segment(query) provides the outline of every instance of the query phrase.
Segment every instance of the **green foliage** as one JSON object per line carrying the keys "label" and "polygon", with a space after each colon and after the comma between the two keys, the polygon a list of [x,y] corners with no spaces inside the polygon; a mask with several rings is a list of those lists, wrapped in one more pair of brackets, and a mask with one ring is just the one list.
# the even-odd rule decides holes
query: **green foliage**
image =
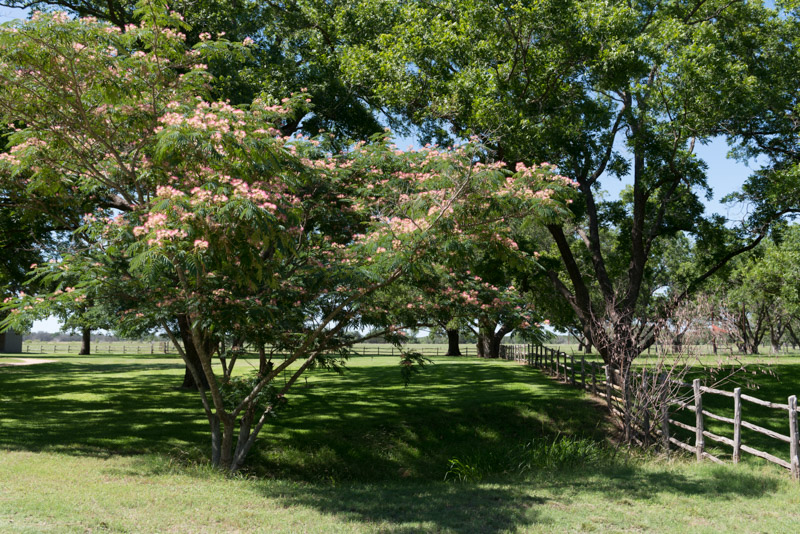
{"label": "green foliage", "polygon": [[[236,376],[230,378],[222,382],[220,386],[223,401],[226,409],[232,411],[251,393],[261,380],[262,376],[254,372],[249,374]],[[264,411],[270,406],[275,406],[274,410],[270,412],[271,416],[275,415],[274,411],[281,407],[285,402],[284,396],[279,396],[278,391],[273,384],[269,384],[259,390],[252,400],[252,405],[258,414]]]}
{"label": "green foliage", "polygon": [[522,475],[527,475],[542,471],[556,471],[573,470],[591,467],[596,468],[603,465],[608,465],[612,459],[612,452],[607,446],[589,438],[558,435],[552,438],[538,438],[524,444],[518,454],[516,472]]}
{"label": "green foliage", "polygon": [[457,458],[453,458],[449,460],[449,468],[445,475],[444,480],[445,482],[450,481],[474,483],[480,482],[482,480],[483,476],[478,465],[474,465],[463,461]]}
{"label": "green foliage", "polygon": [[419,352],[411,350],[403,350],[400,362],[401,368],[401,374],[405,385],[408,386],[411,381],[412,376],[417,373],[427,364],[432,363],[431,360],[425,357]]}
{"label": "green foliage", "polygon": [[[12,149],[0,162],[5,179],[33,191],[56,184],[92,197],[96,202],[74,235],[81,245],[33,270],[33,279],[48,281],[48,293],[19,296],[4,305],[13,311],[4,325],[21,324],[32,316],[67,308],[118,311],[112,326],[127,333],[163,328],[177,346],[176,318],[183,318],[184,358],[208,379],[209,396],[200,392],[213,431],[232,436],[236,419],[247,414],[241,426],[246,437],[254,401],[292,362],[302,362],[285,386],[269,399],[263,412],[266,417],[303,372],[318,365],[335,368],[361,327],[369,326],[390,337],[410,320],[402,304],[381,295],[420,273],[428,251],[480,237],[500,253],[517,248],[509,236],[508,220],[551,222],[567,215],[566,205],[574,184],[547,165],[507,169],[485,162],[485,149],[476,141],[445,150],[429,148],[404,154],[388,143],[388,132],[338,152],[333,141],[282,135],[297,113],[305,113],[310,100],[305,90],[278,101],[265,96],[240,107],[213,98],[216,77],[202,61],[247,60],[250,45],[204,35],[189,48],[183,19],[162,2],[142,0],[135,13],[140,23],[122,30],[93,19],[72,20],[64,14],[35,14],[29,22],[6,25],[0,32],[0,76],[6,83],[0,91],[0,110],[6,119],[24,121],[10,138]],[[289,355],[285,361],[249,384],[251,393],[243,395],[244,382],[229,384],[226,392],[212,369],[212,357],[225,336],[260,346],[267,343]],[[220,461],[225,468],[238,469],[262,424],[255,424],[250,440],[239,439],[232,454],[228,438]],[[401,366],[405,374],[424,360],[410,353]],[[196,364],[189,355],[189,342],[198,356]],[[389,303],[383,310],[369,300]]]}
{"label": "green foliage", "polygon": [[[447,0],[397,5],[386,18],[384,35],[373,42],[358,42],[343,48],[343,65],[350,81],[420,128],[424,138],[444,140],[479,135],[492,150],[492,156],[507,163],[549,161],[579,183],[580,194],[571,207],[581,232],[576,236],[572,224],[547,226],[553,240],[546,258],[549,279],[560,298],[570,302],[573,315],[554,309],[563,324],[578,323],[606,358],[622,365],[653,341],[653,330],[644,327],[634,340],[629,339],[633,323],[650,323],[658,267],[651,264],[681,231],[704,241],[708,267],[684,285],[691,291],[707,271],[712,271],[738,248],[751,227],[725,237],[724,220],[704,217],[700,195],[709,193],[706,181],[707,165],[694,155],[694,146],[720,134],[723,123],[732,138],[751,127],[737,116],[768,116],[770,111],[749,97],[758,85],[771,77],[762,70],[785,59],[793,25],[759,3],[714,1],[694,4],[677,1],[649,3],[543,1],[529,4],[499,5],[478,0]],[[599,194],[604,182],[621,177],[632,181],[619,200],[604,201]],[[355,10],[378,11],[383,2],[364,0]],[[773,55],[782,45],[786,53]]]}

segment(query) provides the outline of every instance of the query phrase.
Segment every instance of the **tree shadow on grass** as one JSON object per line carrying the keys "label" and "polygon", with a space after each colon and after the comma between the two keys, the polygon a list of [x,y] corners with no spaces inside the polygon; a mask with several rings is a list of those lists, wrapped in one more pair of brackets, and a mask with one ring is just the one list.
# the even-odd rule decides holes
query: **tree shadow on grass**
{"label": "tree shadow on grass", "polygon": [[[405,478],[441,481],[453,457],[491,473],[504,471],[510,463],[509,452],[534,438],[568,433],[596,425],[596,416],[577,390],[556,387],[533,370],[503,362],[460,361],[433,365],[404,388],[397,365],[354,366],[343,375],[313,373],[308,387],[301,385],[292,390],[288,409],[265,428],[245,467],[253,474],[310,481],[384,481]],[[106,456],[110,454],[173,453],[195,460],[206,458],[210,438],[197,393],[174,390],[182,376],[183,364],[156,362],[147,358],[114,362],[65,359],[56,363],[4,369],[0,376],[0,448]]]}
{"label": "tree shadow on grass", "polygon": [[599,494],[610,500],[621,499],[631,499],[635,501],[647,500],[660,493],[687,496],[703,496],[716,499],[729,499],[741,497],[758,498],[778,490],[781,485],[780,479],[737,469],[737,466],[703,466],[703,469],[691,472],[691,476],[674,470],[662,469],[653,469],[654,459],[648,468],[634,465],[619,464],[581,472],[562,473],[550,479],[541,478],[539,483],[558,491],[567,490],[573,494],[578,487],[580,492]]}
{"label": "tree shadow on grass", "polygon": [[[658,494],[718,501],[741,498],[759,498],[778,490],[780,485],[779,479],[759,476],[725,467],[714,468],[711,472],[691,476],[668,470],[642,469],[630,466],[590,467],[583,471],[544,473],[527,480],[507,479],[496,485],[450,484],[443,483],[370,485],[352,484],[332,487],[310,486],[294,492],[282,492],[281,498],[289,505],[301,505],[356,522],[378,527],[380,531],[399,533],[429,531],[480,533],[513,532],[532,525],[557,525],[548,512],[568,505],[578,496],[589,497],[592,502],[605,502],[609,506],[645,506]],[[270,498],[269,488],[264,495]]]}
{"label": "tree shadow on grass", "polygon": [[511,468],[523,446],[534,439],[590,433],[592,439],[603,440],[602,418],[577,390],[557,387],[531,370],[518,366],[475,364],[439,364],[427,369],[406,388],[399,381],[399,372],[393,367],[374,368],[354,367],[335,380],[311,382],[308,388],[298,387],[285,413],[270,425],[247,466],[256,475],[304,480],[381,481],[405,478],[441,481],[454,457],[485,474],[504,472]]}
{"label": "tree shadow on grass", "polygon": [[[778,480],[722,468],[712,471],[710,476],[703,478],[665,470],[659,471],[615,467],[609,472],[604,468],[591,468],[583,472],[543,474],[528,480],[507,480],[495,485],[429,483],[373,485],[353,484],[325,487],[314,485],[287,492],[282,490],[280,498],[288,505],[308,507],[355,522],[377,527],[380,531],[397,533],[431,531],[479,533],[513,532],[532,525],[556,527],[549,511],[570,505],[575,496],[591,497],[591,502],[606,502],[610,506],[645,506],[656,494],[713,499],[759,498],[778,489]],[[265,497],[273,497],[269,487],[265,487]]]}
{"label": "tree shadow on grass", "polygon": [[[291,480],[360,483],[441,482],[453,458],[473,466],[484,478],[515,473],[516,454],[533,439],[551,441],[565,436],[602,442],[606,432],[605,413],[587,401],[582,391],[555,383],[535,370],[510,363],[450,359],[431,366],[404,388],[397,366],[356,361],[343,376],[319,371],[291,391],[288,408],[265,428],[245,467],[253,475]],[[0,376],[0,448],[27,450],[54,450],[74,454],[93,454],[186,453],[191,461],[206,459],[209,447],[209,431],[196,393],[175,390],[183,375],[182,362],[166,363],[149,360],[87,363],[66,361],[30,367],[4,368]],[[667,476],[665,484],[681,484],[680,479]],[[746,481],[741,484],[742,491],[751,485]]]}
{"label": "tree shadow on grass", "polygon": [[402,533],[431,532],[486,533],[511,532],[528,525],[542,522],[537,509],[547,500],[513,488],[446,484],[377,486],[349,485],[338,487],[308,489],[284,496],[283,500],[288,504],[310,507],[326,514],[332,514],[350,521],[371,525],[382,532]]}
{"label": "tree shadow on grass", "polygon": [[37,451],[46,450],[101,456],[172,450],[177,447],[189,447],[205,441],[207,430],[196,393],[175,390],[182,377],[182,364],[144,362],[140,363],[73,363],[65,361],[28,367],[5,367],[0,376],[0,448]]}

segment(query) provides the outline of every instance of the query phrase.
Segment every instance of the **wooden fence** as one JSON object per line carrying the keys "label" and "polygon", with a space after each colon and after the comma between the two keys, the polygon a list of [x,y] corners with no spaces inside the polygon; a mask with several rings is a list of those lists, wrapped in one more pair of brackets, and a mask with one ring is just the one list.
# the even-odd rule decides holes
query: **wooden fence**
{"label": "wooden fence", "polygon": [[[91,350],[95,354],[178,354],[171,342],[161,341],[140,341],[126,341],[102,342],[92,341]],[[45,342],[25,341],[23,345],[23,353],[30,354],[78,354],[81,347],[81,342]],[[386,344],[370,344],[359,344],[351,348],[352,355],[373,357],[378,356],[391,356],[401,354],[396,347]],[[417,351],[427,357],[443,356],[447,354],[449,348],[445,345],[423,344],[421,345],[406,345],[405,349]],[[475,345],[461,344],[460,349],[463,356],[477,356],[477,351]],[[257,355],[257,350],[252,347],[247,347],[248,354],[252,356]]]}
{"label": "wooden fence", "polygon": [[[690,384],[670,380],[670,385],[679,389],[686,388],[688,395],[672,395],[668,398],[663,398],[654,406],[645,406],[643,410],[637,410],[633,398],[637,396],[631,390],[630,381],[623,381],[620,371],[596,361],[587,361],[583,354],[577,362],[575,355],[536,345],[504,345],[501,349],[500,358],[516,361],[539,369],[573,386],[580,387],[605,400],[610,412],[621,418],[628,438],[646,445],[652,440],[658,440],[665,451],[670,451],[670,445],[696,454],[698,461],[704,458],[719,463],[724,463],[722,459],[706,451],[705,438],[732,448],[731,461],[738,463],[743,451],[788,469],[795,480],[800,479],[800,433],[798,429],[798,408],[796,395],[789,396],[786,404],[770,402],[742,393],[739,387],[732,392],[704,386],[698,378]],[[788,436],[742,419],[742,401],[784,412],[788,423]],[[742,427],[788,444],[789,461],[742,443]],[[734,418],[724,417],[703,408],[703,394],[733,398]],[[705,428],[705,418],[733,425],[733,439],[712,433]],[[684,442],[670,435],[670,428],[678,428],[694,433],[694,444]],[[695,424],[691,425],[675,419],[673,414],[686,409],[695,414]],[[641,387],[648,383],[641,374],[636,374]],[[693,404],[679,400],[684,397],[693,398]]]}
{"label": "wooden fence", "polygon": [[[151,342],[122,342],[118,341],[112,342],[101,342],[93,341],[91,347],[92,353],[107,354],[164,354],[177,353],[170,342],[157,341]],[[81,342],[41,342],[25,341],[23,345],[23,353],[32,354],[78,354],[81,348]]]}

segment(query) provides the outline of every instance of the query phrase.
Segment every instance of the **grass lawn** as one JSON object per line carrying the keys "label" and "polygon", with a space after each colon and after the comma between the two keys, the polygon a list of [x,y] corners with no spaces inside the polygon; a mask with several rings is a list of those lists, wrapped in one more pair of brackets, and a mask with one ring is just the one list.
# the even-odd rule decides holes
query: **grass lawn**
{"label": "grass lawn", "polygon": [[[440,357],[404,388],[395,357],[354,357],[344,376],[319,370],[292,390],[288,408],[264,431],[242,476],[225,477],[203,463],[211,444],[196,394],[175,390],[184,372],[179,360],[161,355],[105,355],[86,357],[47,354],[56,363],[0,368],[0,532],[551,532],[555,531],[750,532],[789,532],[800,526],[800,488],[780,469],[754,462],[738,466],[697,465],[685,458],[667,460],[619,449],[603,440],[608,428],[602,410],[579,390],[557,384],[534,370],[509,362]],[[247,361],[238,364],[241,371],[251,367]]]}

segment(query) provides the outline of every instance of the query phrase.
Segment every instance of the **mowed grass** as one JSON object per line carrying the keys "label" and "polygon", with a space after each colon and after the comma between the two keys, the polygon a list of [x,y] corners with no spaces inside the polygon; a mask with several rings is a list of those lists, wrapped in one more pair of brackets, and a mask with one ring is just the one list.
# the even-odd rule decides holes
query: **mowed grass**
{"label": "mowed grass", "polygon": [[[292,391],[288,408],[266,429],[242,476],[226,477],[204,464],[209,447],[207,427],[196,394],[175,389],[184,374],[180,361],[160,355],[79,357],[58,355],[54,364],[0,368],[0,532],[527,532],[584,531],[720,532],[790,532],[800,524],[800,489],[780,469],[754,464],[720,467],[632,453],[604,441],[608,428],[603,411],[579,390],[560,385],[532,369],[512,363],[461,358],[439,358],[404,388],[395,357],[353,358],[345,375],[317,370]],[[243,372],[253,361],[238,364]]]}
{"label": "mowed grass", "polygon": [[[508,362],[442,357],[415,376],[407,387],[403,384],[397,357],[353,357],[343,375],[328,371],[313,371],[290,391],[288,407],[262,432],[260,443],[252,452],[247,470],[257,475],[313,481],[378,480],[405,478],[442,481],[454,456],[489,473],[506,471],[516,449],[536,438],[577,435],[599,440],[606,434],[602,412],[586,402],[580,391],[558,388],[536,371]],[[113,356],[73,357],[55,356],[56,363],[4,368],[0,376],[0,424],[7,431],[0,434],[0,447],[14,450],[53,451],[103,455],[157,452],[176,454],[194,461],[205,457],[210,447],[208,428],[197,393],[178,390],[184,370],[179,360],[153,356]],[[240,372],[252,371],[253,361],[245,360],[236,364]]]}

